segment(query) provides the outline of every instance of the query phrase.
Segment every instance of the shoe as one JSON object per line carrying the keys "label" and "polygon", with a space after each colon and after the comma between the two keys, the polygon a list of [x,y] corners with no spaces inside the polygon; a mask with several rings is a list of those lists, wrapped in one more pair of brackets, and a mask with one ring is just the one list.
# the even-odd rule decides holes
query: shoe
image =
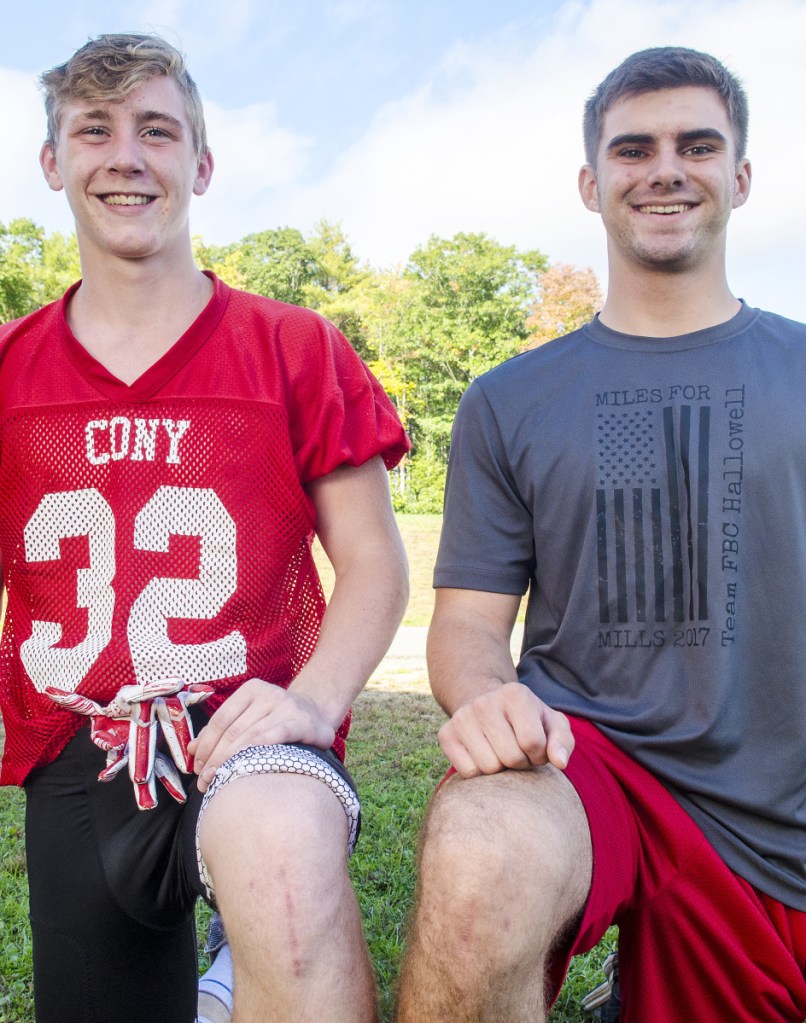
{"label": "shoe", "polygon": [[200,989],[198,997],[196,1023],[231,1023],[231,1012],[227,1004],[210,991]]}
{"label": "shoe", "polygon": [[618,955],[614,952],[607,956],[603,965],[605,980],[586,995],[581,1002],[581,1006],[585,1011],[594,1013],[596,1019],[603,1023],[619,1023],[621,1002],[618,968]]}
{"label": "shoe", "polygon": [[222,919],[216,912],[211,919],[205,943],[205,951],[211,955],[211,967],[199,978],[199,987],[196,1023],[231,1023],[233,995],[233,979],[231,955]]}
{"label": "shoe", "polygon": [[205,953],[211,956],[211,962],[223,945],[228,942],[222,918],[219,913],[214,912],[211,917],[209,923],[204,948]]}

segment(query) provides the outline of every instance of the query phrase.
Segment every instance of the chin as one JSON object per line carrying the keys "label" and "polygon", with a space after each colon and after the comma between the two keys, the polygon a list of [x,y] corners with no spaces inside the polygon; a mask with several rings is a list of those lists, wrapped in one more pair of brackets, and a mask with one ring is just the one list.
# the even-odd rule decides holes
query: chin
{"label": "chin", "polygon": [[699,261],[693,260],[686,256],[671,256],[667,257],[646,257],[639,260],[646,269],[653,270],[658,273],[673,274],[683,274],[695,269]]}
{"label": "chin", "polygon": [[703,261],[703,253],[696,249],[688,248],[661,249],[635,248],[631,252],[631,257],[644,268],[662,273],[677,274],[697,269]]}

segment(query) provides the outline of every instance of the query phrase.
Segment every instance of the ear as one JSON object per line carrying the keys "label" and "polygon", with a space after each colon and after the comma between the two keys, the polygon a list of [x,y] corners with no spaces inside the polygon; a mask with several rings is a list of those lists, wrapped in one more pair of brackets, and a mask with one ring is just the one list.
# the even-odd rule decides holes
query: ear
{"label": "ear", "polygon": [[750,162],[746,159],[741,159],[737,165],[734,186],[734,193],[732,203],[733,210],[745,204],[749,195],[752,175]]}
{"label": "ear", "polygon": [[208,148],[200,157],[193,189],[193,194],[200,196],[206,192],[209,186],[212,176],[214,168],[214,162],[212,153]]}
{"label": "ear", "polygon": [[598,193],[598,189],[594,170],[590,165],[586,164],[580,170],[578,178],[578,186],[581,198],[587,209],[596,213],[600,212]]}
{"label": "ear", "polygon": [[63,189],[64,185],[58,167],[54,147],[48,140],[43,145],[40,152],[40,163],[46,180],[50,188],[55,191],[59,191]]}

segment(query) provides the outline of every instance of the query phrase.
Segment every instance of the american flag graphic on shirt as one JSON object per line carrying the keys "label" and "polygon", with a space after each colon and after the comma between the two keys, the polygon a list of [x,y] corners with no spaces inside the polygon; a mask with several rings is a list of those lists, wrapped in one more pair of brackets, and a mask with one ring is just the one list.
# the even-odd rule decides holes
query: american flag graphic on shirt
{"label": "american flag graphic on shirt", "polygon": [[708,504],[711,407],[706,405],[671,405],[661,408],[601,410],[597,424],[597,488],[596,493],[599,617],[601,623],[702,621],[708,619]]}

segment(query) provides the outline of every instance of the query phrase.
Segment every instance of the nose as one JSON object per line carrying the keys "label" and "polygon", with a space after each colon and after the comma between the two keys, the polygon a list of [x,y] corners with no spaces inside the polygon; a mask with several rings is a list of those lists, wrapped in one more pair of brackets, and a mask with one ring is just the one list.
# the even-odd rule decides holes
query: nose
{"label": "nose", "polygon": [[674,145],[659,148],[648,169],[648,184],[657,190],[664,188],[680,188],[686,180],[686,168],[683,158]]}
{"label": "nose", "polygon": [[114,140],[114,144],[109,147],[107,167],[109,171],[127,175],[139,173],[144,169],[144,162],[141,144],[137,138],[124,135],[117,135]]}

